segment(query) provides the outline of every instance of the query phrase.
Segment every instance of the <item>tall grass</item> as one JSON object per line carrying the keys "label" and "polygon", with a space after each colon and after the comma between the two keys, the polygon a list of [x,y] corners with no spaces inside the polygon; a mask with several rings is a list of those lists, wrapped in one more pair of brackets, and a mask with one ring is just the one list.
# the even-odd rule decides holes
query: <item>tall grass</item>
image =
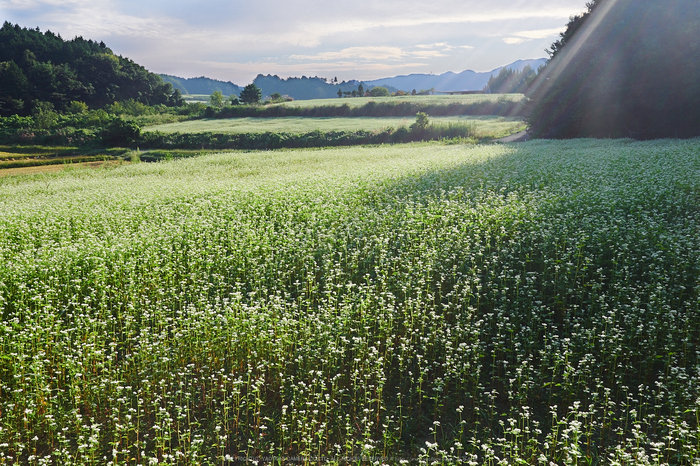
{"label": "tall grass", "polygon": [[438,144],[221,154],[163,163],[0,180],[0,464],[222,464],[249,459],[269,463],[368,463],[559,464],[698,464],[700,448],[698,346],[700,336],[699,141],[646,142],[581,140],[470,147]]}

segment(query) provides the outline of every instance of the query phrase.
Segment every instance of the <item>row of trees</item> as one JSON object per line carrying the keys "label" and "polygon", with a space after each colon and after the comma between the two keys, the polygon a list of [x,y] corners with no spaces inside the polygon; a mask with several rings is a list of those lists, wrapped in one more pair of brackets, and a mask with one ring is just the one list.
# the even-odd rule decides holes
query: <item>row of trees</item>
{"label": "row of trees", "polygon": [[29,115],[49,105],[60,112],[69,111],[79,102],[91,108],[101,108],[116,101],[134,100],[149,105],[179,106],[184,104],[181,94],[157,75],[128,59],[115,55],[103,42],[97,43],[80,37],[67,41],[49,31],[43,33],[38,29],[28,29],[5,22],[0,30],[0,116],[18,115]]}
{"label": "row of trees", "polygon": [[[338,89],[337,94],[339,98],[348,97],[383,97],[392,95],[390,91],[386,88],[381,86],[375,86],[370,89],[365,90],[363,85],[360,83],[357,90],[354,89],[350,91],[343,91],[342,89]],[[415,89],[412,94],[415,95]]]}
{"label": "row of trees", "polygon": [[[262,91],[253,83],[248,85],[241,91],[240,96],[230,95],[228,102],[231,105],[238,105],[241,103],[251,105],[260,103],[262,99]],[[210,105],[215,108],[219,109],[223,108],[226,102],[223,93],[217,90],[213,92],[210,98]],[[271,100],[277,100],[282,101],[283,97],[278,93],[276,93],[271,96]]]}
{"label": "row of trees", "polygon": [[510,93],[523,93],[527,92],[537,76],[537,72],[528,65],[521,71],[508,68],[502,68],[498,75],[490,77],[488,82],[484,89],[484,92],[501,94]]}

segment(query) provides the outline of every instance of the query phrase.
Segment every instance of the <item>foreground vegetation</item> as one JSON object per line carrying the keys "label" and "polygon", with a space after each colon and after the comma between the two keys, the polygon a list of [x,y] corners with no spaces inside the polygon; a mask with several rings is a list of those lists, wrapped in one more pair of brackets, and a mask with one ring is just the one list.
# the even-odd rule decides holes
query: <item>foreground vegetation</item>
{"label": "foreground vegetation", "polygon": [[161,163],[0,180],[0,464],[219,464],[232,459],[270,457],[289,464],[297,454],[309,462],[386,462],[435,460],[468,464],[698,464],[700,447],[700,345],[699,140],[640,142],[579,140],[480,146],[424,144],[359,148],[232,153]]}

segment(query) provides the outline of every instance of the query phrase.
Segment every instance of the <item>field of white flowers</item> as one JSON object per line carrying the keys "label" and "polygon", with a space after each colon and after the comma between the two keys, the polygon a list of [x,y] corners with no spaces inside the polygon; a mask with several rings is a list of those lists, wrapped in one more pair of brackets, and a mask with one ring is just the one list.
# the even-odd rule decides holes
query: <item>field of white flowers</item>
{"label": "field of white flowers", "polygon": [[219,465],[252,460],[267,463],[395,464],[439,461],[444,464],[700,464],[700,141],[580,140],[480,146],[425,144],[294,151],[232,153],[168,162],[0,179],[0,464],[62,465],[107,464]]}

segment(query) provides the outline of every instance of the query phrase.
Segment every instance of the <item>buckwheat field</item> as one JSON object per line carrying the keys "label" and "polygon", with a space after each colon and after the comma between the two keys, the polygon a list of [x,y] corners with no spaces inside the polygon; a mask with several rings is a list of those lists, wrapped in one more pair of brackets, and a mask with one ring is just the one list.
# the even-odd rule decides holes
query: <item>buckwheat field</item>
{"label": "buckwheat field", "polygon": [[0,465],[220,465],[251,461],[261,464],[553,464],[698,465],[700,456],[700,141],[573,140],[475,146],[429,144],[314,150],[229,153],[168,162],[0,179]]}

